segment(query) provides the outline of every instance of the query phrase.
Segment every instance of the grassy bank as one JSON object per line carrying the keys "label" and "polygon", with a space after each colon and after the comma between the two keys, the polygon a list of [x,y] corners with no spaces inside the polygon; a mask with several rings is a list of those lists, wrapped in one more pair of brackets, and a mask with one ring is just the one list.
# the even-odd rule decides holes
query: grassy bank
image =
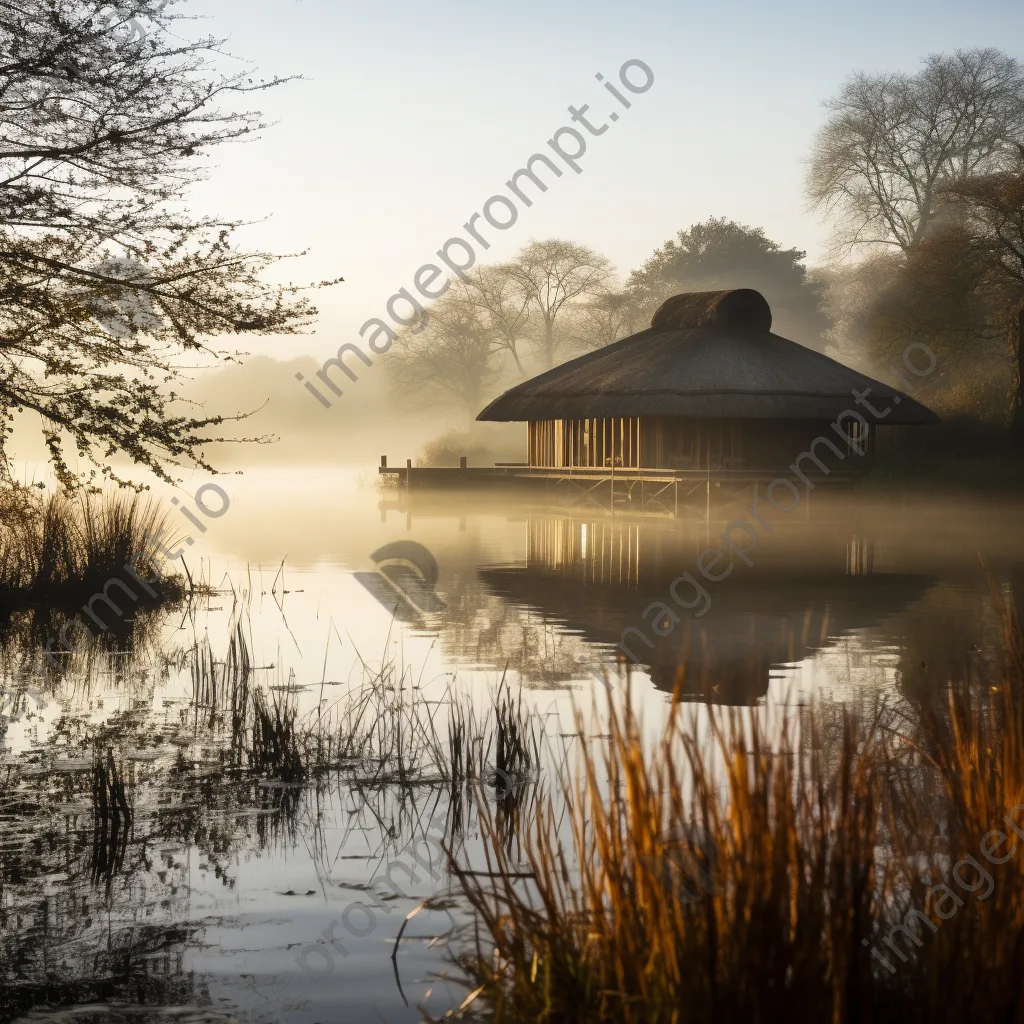
{"label": "grassy bank", "polygon": [[180,599],[185,593],[184,579],[170,568],[153,544],[156,537],[167,537],[166,515],[157,504],[135,494],[106,497],[70,497],[59,494],[45,496],[35,489],[20,487],[0,492],[0,615],[7,619],[20,610],[34,610],[71,617],[92,599],[113,585],[114,594],[136,594],[133,608],[141,609]]}
{"label": "grassy bank", "polygon": [[[613,713],[607,739],[583,743],[582,768],[540,807],[522,837],[531,879],[522,880],[524,865],[510,864],[498,833],[489,838],[490,875],[461,875],[462,886],[481,919],[482,935],[465,965],[491,1020],[510,1022],[699,1022],[792,1020],[831,1022],[1024,1020],[1024,847],[1004,817],[1024,799],[1024,649],[1017,620],[1005,609],[1006,655],[1003,677],[978,690],[954,689],[917,708],[878,706],[868,718],[808,712],[771,732],[755,718],[710,707],[710,737],[700,734],[676,704],[655,751],[645,750],[639,724],[629,712]],[[1024,837],[1023,808],[1014,819]],[[558,827],[563,812],[572,827]]]}

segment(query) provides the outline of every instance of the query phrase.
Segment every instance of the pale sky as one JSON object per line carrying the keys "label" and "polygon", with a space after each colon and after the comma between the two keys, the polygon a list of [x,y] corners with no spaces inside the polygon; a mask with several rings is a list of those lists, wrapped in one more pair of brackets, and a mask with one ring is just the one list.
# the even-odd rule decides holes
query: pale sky
{"label": "pale sky", "polygon": [[[285,357],[305,353],[324,361],[369,318],[382,315],[386,301],[462,227],[534,152],[543,152],[556,129],[572,124],[567,108],[588,103],[597,126],[615,109],[622,114],[601,136],[588,138],[580,175],[567,171],[507,231],[494,231],[487,261],[507,258],[532,238],[569,237],[606,253],[623,273],[638,265],[677,230],[716,214],[761,227],[780,244],[807,249],[811,263],[821,254],[827,229],[805,209],[802,189],[805,161],[826,100],[854,69],[913,71],[927,52],[996,45],[1024,58],[1024,6],[1017,0],[928,0],[701,4],[636,0],[627,3],[521,0],[516,4],[392,1],[367,5],[310,0],[191,0],[177,10],[210,14],[205,29],[231,37],[227,49],[251,61],[261,75],[302,74],[306,79],[257,96],[258,105],[276,124],[255,141],[223,147],[213,179],[196,194],[194,207],[269,222],[246,230],[246,244],[311,252],[285,271],[294,281],[342,275],[347,282],[319,298],[322,320],[314,336],[252,343],[251,350]],[[620,66],[632,58],[650,65],[655,83],[626,110],[594,79],[597,72],[616,83]]]}

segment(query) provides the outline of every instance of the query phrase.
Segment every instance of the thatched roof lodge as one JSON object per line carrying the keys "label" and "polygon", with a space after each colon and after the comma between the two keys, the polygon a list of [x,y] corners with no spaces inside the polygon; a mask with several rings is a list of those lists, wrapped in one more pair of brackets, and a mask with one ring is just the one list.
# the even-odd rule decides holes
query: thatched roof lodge
{"label": "thatched roof lodge", "polygon": [[[850,445],[831,425],[842,415],[842,430],[863,448],[872,449],[877,426],[935,423],[939,417],[911,397],[819,353],[771,332],[772,314],[766,299],[754,289],[678,294],[659,307],[648,329],[553,368],[505,392],[478,415],[480,421],[528,421],[530,467],[623,467],[677,469],[776,469],[787,465],[814,437],[826,435],[847,453]],[[855,392],[867,400],[859,404]]]}

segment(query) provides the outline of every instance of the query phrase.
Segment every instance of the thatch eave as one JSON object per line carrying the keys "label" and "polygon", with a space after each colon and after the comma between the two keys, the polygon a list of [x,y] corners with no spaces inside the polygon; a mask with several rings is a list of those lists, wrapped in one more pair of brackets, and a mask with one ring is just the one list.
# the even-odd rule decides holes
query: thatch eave
{"label": "thatch eave", "polygon": [[[653,319],[656,325],[630,337],[567,362],[518,385],[494,400],[478,415],[477,420],[504,421],[653,416],[742,419],[833,420],[847,409],[860,413],[868,422],[885,425],[933,424],[940,418],[913,398],[816,351],[769,332],[770,310],[758,293],[744,290],[734,293],[708,293],[672,297]],[[879,412],[856,402],[855,391]]]}
{"label": "thatch eave", "polygon": [[[941,422],[936,414],[902,393],[872,391],[871,400],[880,411],[890,410],[886,416],[875,416],[867,409],[855,404],[852,394],[847,402],[830,395],[790,392],[767,395],[740,391],[681,392],[664,389],[640,395],[610,392],[587,392],[558,396],[516,396],[506,393],[478,414],[478,420],[507,422],[558,419],[584,419],[590,417],[625,417],[658,416],[708,419],[831,420],[850,410],[860,413],[870,423],[889,425],[918,425]],[[894,396],[901,400],[892,405]]]}

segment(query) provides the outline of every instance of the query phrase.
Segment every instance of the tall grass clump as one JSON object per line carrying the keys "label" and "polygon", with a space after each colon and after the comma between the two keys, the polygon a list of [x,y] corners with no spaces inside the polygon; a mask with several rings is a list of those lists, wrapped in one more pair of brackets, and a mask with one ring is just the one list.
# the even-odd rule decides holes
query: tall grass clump
{"label": "tall grass clump", "polygon": [[191,705],[194,716],[194,727],[198,730],[201,721],[204,727],[212,729],[225,722],[230,724],[232,740],[230,751],[239,756],[244,746],[250,718],[252,663],[250,650],[241,621],[237,621],[229,634],[226,656],[222,661],[216,659],[208,636],[194,643],[186,656],[192,679]]}
{"label": "tall grass clump", "polygon": [[[937,802],[911,802],[902,820],[921,835],[931,828],[937,837],[939,856],[917,882],[919,888],[947,883],[966,904],[962,907],[935,899],[929,909],[932,918],[953,908],[956,913],[933,934],[913,962],[919,973],[912,995],[922,1006],[922,1018],[938,1020],[977,1019],[1024,1020],[1024,855],[1024,639],[1017,611],[994,586],[991,601],[1003,624],[1001,678],[976,688],[955,686],[920,710],[917,740],[924,762],[933,769],[939,790]],[[989,875],[991,885],[970,865],[961,870],[969,886],[980,883],[976,894],[966,894],[950,880],[949,864],[969,855]],[[1004,842],[991,834],[995,829],[1007,837]]]}
{"label": "tall grass clump", "polygon": [[[506,860],[504,842],[489,843],[487,882],[470,874],[462,878],[468,897],[487,928],[486,943],[470,967],[492,999],[497,1020],[606,1021],[719,1021],[742,1015],[780,1020],[796,995],[816,1019],[831,1019],[833,1004],[857,999],[844,980],[868,968],[868,952],[860,945],[876,888],[887,884],[885,863],[876,861],[874,836],[881,800],[881,783],[858,748],[860,738],[851,719],[843,722],[837,788],[824,785],[820,755],[813,750],[809,759],[775,757],[763,728],[736,713],[713,720],[714,743],[721,755],[721,777],[707,767],[713,759],[684,722],[680,704],[675,704],[655,756],[645,751],[636,719],[611,707],[608,736],[599,747],[584,743],[579,776],[565,779],[554,800],[542,797],[523,842],[533,881]],[[730,795],[724,805],[717,794],[724,783]],[[569,828],[559,828],[564,806]],[[778,739],[790,742],[789,725]]]}
{"label": "tall grass clump", "polygon": [[302,750],[304,739],[297,722],[298,716],[294,705],[287,697],[267,696],[262,689],[254,689],[252,702],[253,710],[252,742],[250,749],[250,766],[257,773],[287,783],[299,783],[305,780],[307,772]]}
{"label": "tall grass clump", "polygon": [[[1003,607],[1007,661],[1002,677],[977,691],[951,690],[918,709],[879,705],[866,717],[812,710],[769,727],[761,713],[702,706],[691,716],[675,703],[653,748],[629,704],[610,707],[607,736],[583,743],[577,769],[565,772],[554,794],[538,796],[537,812],[522,835],[526,865],[511,863],[499,828],[486,823],[488,872],[457,872],[483,930],[464,964],[491,1018],[507,1022],[708,1022],[793,1020],[831,1022],[1024,1020],[1024,842],[1024,773],[1024,714],[1021,635],[1012,613]],[[1004,859],[1000,865],[982,855],[985,848]]]}
{"label": "tall grass clump", "polygon": [[[61,493],[44,496],[32,488],[18,487],[0,492],[0,605],[6,608],[41,606],[70,609],[80,605],[112,580],[120,580],[143,604],[178,598],[185,592],[180,577],[167,569],[153,542],[158,538],[168,539],[167,515],[154,500],[142,500],[138,494],[68,496]],[[128,568],[148,581],[145,588],[129,574]]]}
{"label": "tall grass clump", "polygon": [[500,791],[518,783],[537,770],[542,726],[535,711],[524,707],[521,693],[513,698],[511,686],[503,675],[487,706],[478,711],[466,695],[455,691],[450,682],[430,697],[423,681],[389,655],[376,667],[361,661],[362,676],[355,687],[308,722],[311,747],[315,746],[318,764],[345,767],[357,774],[363,783],[414,786],[433,784],[458,787],[486,780]]}
{"label": "tall grass clump", "polygon": [[442,786],[461,791],[486,781],[500,800],[516,802],[539,772],[543,724],[504,675],[479,711],[467,695],[455,692],[450,681],[431,696],[411,670],[388,655],[378,666],[359,661],[359,674],[344,694],[332,701],[323,698],[302,716],[288,687],[268,687],[259,681],[260,673],[274,666],[255,667],[242,618],[232,624],[224,658],[216,657],[208,636],[195,640],[182,659],[190,668],[192,691],[190,703],[194,730],[229,730],[230,743],[223,753],[236,766],[244,765],[260,776],[295,783],[326,772],[339,772],[362,785],[405,787]]}

